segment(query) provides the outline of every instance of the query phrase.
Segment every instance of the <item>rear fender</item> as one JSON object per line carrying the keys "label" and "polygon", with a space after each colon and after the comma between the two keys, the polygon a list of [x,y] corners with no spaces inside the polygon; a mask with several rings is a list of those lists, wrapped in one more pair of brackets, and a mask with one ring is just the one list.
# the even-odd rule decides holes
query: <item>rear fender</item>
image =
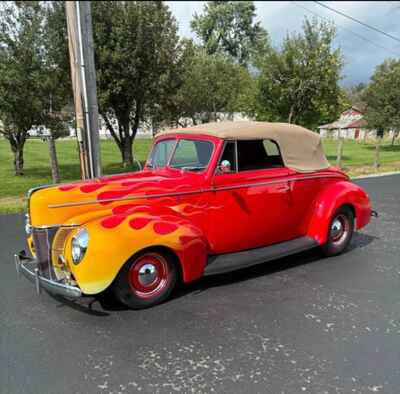
{"label": "rear fender", "polygon": [[369,197],[361,187],[349,181],[340,181],[332,184],[323,190],[316,198],[313,209],[311,213],[307,233],[307,235],[315,239],[321,245],[327,242],[328,228],[334,212],[340,207],[344,205],[348,205],[353,209],[356,220],[356,229],[360,229],[369,223],[371,214],[371,209]]}
{"label": "rear fender", "polygon": [[89,244],[83,260],[77,265],[73,264],[71,260],[71,238],[80,228],[75,229],[70,235],[66,243],[65,257],[78,284],[85,294],[95,294],[104,290],[111,284],[122,267],[132,256],[149,247],[160,247],[167,248],[178,257],[181,266],[183,282],[189,282],[202,276],[206,262],[207,254],[207,242],[201,230],[179,214],[155,214],[150,211],[133,213],[113,214],[87,222],[85,226],[89,234]]}

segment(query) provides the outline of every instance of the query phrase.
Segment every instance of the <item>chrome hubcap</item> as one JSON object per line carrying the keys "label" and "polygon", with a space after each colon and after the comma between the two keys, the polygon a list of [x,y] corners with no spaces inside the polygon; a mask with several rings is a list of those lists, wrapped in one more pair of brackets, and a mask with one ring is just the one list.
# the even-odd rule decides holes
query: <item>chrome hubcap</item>
{"label": "chrome hubcap", "polygon": [[338,219],[335,219],[332,224],[331,228],[331,232],[332,238],[336,239],[340,237],[343,232],[343,226],[342,222]]}
{"label": "chrome hubcap", "polygon": [[153,264],[147,263],[149,264],[144,264],[139,270],[138,280],[141,285],[144,286],[148,286],[152,284],[157,278],[158,272],[157,274],[157,269]]}

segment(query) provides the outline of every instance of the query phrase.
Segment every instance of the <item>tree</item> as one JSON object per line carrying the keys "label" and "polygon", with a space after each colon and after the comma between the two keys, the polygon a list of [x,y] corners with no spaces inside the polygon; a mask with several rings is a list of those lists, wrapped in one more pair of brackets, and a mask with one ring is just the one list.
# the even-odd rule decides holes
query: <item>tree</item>
{"label": "tree", "polygon": [[284,121],[290,123],[297,123],[310,128],[316,127],[324,116],[332,121],[338,116],[340,105],[340,98],[341,94],[339,84],[340,76],[343,63],[341,54],[339,49],[333,50],[332,45],[335,34],[335,27],[328,23],[305,19],[302,33],[288,35],[284,41],[282,47],[277,49],[271,49],[260,62],[260,75],[258,79],[257,118],[261,120]]}
{"label": "tree", "polygon": [[92,2],[93,28],[97,77],[99,111],[110,133],[114,139],[121,153],[123,165],[130,167],[133,163],[132,144],[140,124],[152,114],[155,107],[169,95],[174,93],[174,78],[177,68],[179,49],[177,31],[177,25],[168,8],[163,2],[153,1],[135,2]]}
{"label": "tree", "polygon": [[218,54],[223,54],[228,56],[236,62],[243,66],[247,66],[254,61],[254,58],[265,51],[268,46],[268,37],[266,31],[261,27],[260,23],[253,21],[256,15],[255,10],[255,4],[251,1],[210,1],[205,4],[202,15],[195,14],[194,18],[191,24],[192,29],[200,39],[207,53],[211,55]]}
{"label": "tree", "polygon": [[394,131],[394,137],[400,130],[400,60],[387,59],[381,65],[377,66],[369,84],[364,90],[362,97],[366,104],[366,111],[365,118],[370,129],[380,130],[384,133],[390,130]]}
{"label": "tree", "polygon": [[[220,113],[245,112],[247,101],[246,97],[253,91],[250,87],[253,80],[246,68],[233,63],[230,59],[220,54],[210,55],[202,48],[198,48],[190,41],[185,43],[182,57],[183,61],[181,75],[181,80],[177,92],[166,105],[167,113],[164,117],[171,120],[175,125],[185,126],[184,122],[189,119],[195,124],[219,120]],[[161,111],[166,109],[162,106]]]}
{"label": "tree", "polygon": [[42,48],[40,38],[42,34],[43,9],[38,2],[15,2],[11,3],[2,3],[0,10],[0,118],[1,122],[0,133],[9,141],[11,149],[14,155],[14,166],[16,175],[23,175],[24,160],[23,156],[24,146],[30,129],[35,125],[40,125],[42,120],[42,104],[41,93],[43,84],[42,75]]}
{"label": "tree", "polygon": [[49,153],[51,166],[52,178],[54,183],[60,183],[60,174],[57,157],[56,146],[56,139],[69,135],[69,127],[73,119],[72,112],[70,106],[73,100],[72,95],[72,86],[70,78],[67,29],[66,22],[65,7],[63,1],[54,1],[45,4],[45,9],[43,43],[44,58],[43,71],[43,90],[42,94],[43,108],[43,115],[42,124],[46,133],[49,146]]}
{"label": "tree", "polygon": [[364,111],[366,105],[363,98],[363,93],[365,89],[368,86],[364,83],[359,83],[357,84],[346,89],[345,88],[346,95],[351,106],[355,106],[357,108],[362,111]]}

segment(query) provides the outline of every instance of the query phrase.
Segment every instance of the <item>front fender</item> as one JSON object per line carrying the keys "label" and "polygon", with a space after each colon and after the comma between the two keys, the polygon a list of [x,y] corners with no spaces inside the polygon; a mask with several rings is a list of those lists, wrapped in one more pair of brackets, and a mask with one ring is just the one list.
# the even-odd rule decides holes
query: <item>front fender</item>
{"label": "front fender", "polygon": [[314,206],[311,212],[307,233],[307,235],[315,239],[320,245],[324,244],[327,240],[329,224],[335,211],[340,207],[344,205],[349,205],[354,209],[356,220],[356,228],[359,229],[365,226],[369,223],[371,214],[371,209],[369,197],[361,187],[349,181],[339,181],[330,185],[321,192],[317,197],[315,201]]}
{"label": "front fender", "polygon": [[85,255],[82,261],[76,265],[71,260],[71,239],[79,229],[74,230],[70,235],[66,243],[65,256],[72,272],[84,294],[96,294],[106,289],[112,282],[122,267],[131,257],[145,248],[154,247],[166,247],[177,255],[181,264],[183,280],[187,282],[199,278],[203,273],[207,256],[207,243],[202,231],[188,220],[180,215],[163,214],[157,215],[150,211],[118,214],[111,214],[88,222],[84,225],[89,234],[89,244]]}

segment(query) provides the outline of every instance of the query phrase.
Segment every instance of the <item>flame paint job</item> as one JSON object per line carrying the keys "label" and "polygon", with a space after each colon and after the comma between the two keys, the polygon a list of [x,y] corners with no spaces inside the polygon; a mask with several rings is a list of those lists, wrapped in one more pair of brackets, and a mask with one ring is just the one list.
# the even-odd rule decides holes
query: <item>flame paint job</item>
{"label": "flame paint job", "polygon": [[[84,294],[96,294],[110,286],[123,265],[133,256],[150,247],[168,248],[178,257],[184,282],[189,282],[201,277],[209,255],[243,250],[285,241],[306,235],[313,237],[320,245],[326,241],[328,225],[334,211],[343,204],[350,204],[356,213],[357,228],[361,228],[368,223],[371,212],[368,197],[362,189],[349,181],[346,175],[334,168],[310,173],[301,173],[285,168],[277,168],[220,175],[214,173],[224,142],[217,138],[193,134],[192,139],[206,139],[214,143],[215,149],[208,169],[201,173],[189,172],[168,168],[154,170],[147,168],[137,173],[125,174],[41,189],[33,193],[30,200],[30,217],[33,226],[66,225],[77,225],[65,239],[64,252],[66,263]],[[90,236],[88,249],[81,263],[74,265],[71,260],[71,240],[81,226],[85,226]],[[160,137],[156,140],[183,137],[177,134]]]}

